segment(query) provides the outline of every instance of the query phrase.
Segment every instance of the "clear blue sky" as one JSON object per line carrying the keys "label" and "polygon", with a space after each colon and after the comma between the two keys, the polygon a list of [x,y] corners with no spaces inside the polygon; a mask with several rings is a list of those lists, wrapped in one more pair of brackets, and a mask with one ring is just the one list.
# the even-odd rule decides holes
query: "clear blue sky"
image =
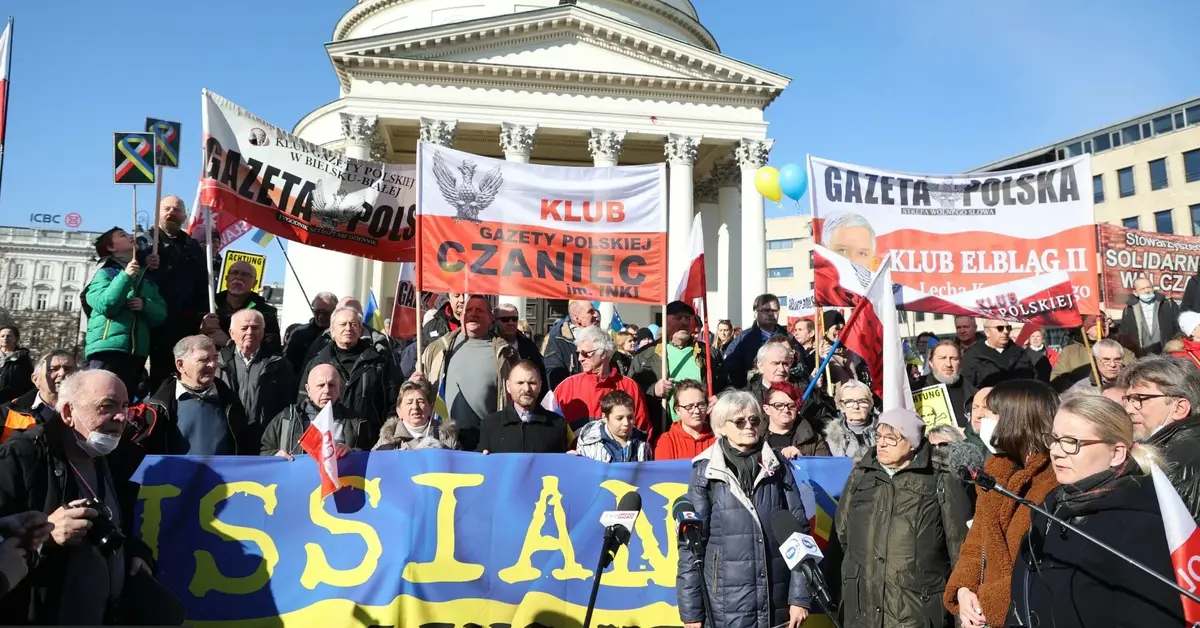
{"label": "clear blue sky", "polygon": [[[912,172],[958,172],[1200,94],[1195,25],[1200,23],[1200,3],[1193,0],[1094,0],[967,2],[949,0],[825,2],[790,0],[695,0],[700,16],[728,55],[792,77],[791,87],[766,111],[776,143],[771,163],[801,162],[806,154]],[[147,116],[179,120],[184,124],[182,168],[166,172],[164,191],[180,195],[190,207],[200,167],[200,89],[210,88],[284,128],[337,95],[337,83],[322,45],[352,0],[230,0],[155,2],[146,0],[15,0],[2,5],[17,18],[0,224],[28,226],[30,213],[82,213],[84,229],[99,230],[131,222],[131,190],[111,183],[111,132],[141,129]],[[282,281],[285,263],[272,243],[267,280]],[[153,187],[141,189],[141,209],[153,204]],[[234,247],[257,252],[247,237]]]}

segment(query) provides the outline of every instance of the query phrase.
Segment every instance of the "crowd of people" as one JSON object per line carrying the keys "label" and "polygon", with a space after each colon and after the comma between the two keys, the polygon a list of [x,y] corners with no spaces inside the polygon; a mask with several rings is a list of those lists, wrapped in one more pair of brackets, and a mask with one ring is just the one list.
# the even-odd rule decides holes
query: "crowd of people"
{"label": "crowd of people", "polygon": [[1042,329],[1018,347],[1011,322],[959,318],[954,338],[918,335],[912,388],[945,384],[954,419],[931,427],[911,410],[881,407],[863,359],[838,344],[825,372],[817,367],[847,322],[836,310],[785,326],[778,297],[766,293],[753,300],[753,323],[741,330],[724,320],[704,339],[694,307],[679,300],[666,306],[661,329],[635,326],[610,334],[591,301],[575,301],[543,338],[534,339],[515,308],[474,294],[449,294],[419,330],[420,342],[400,342],[364,324],[362,304],[354,297],[317,293],[309,322],[281,330],[276,310],[254,291],[260,279],[247,263],[230,264],[213,313],[208,308],[210,258],[182,229],[185,207],[172,195],[160,205],[158,247],[114,227],[95,242],[100,263],[82,298],[88,321],[83,361],[65,350],[30,357],[15,326],[0,329],[0,413],[5,419],[0,460],[0,623],[96,624],[129,621],[145,609],[130,602],[149,591],[162,593],[157,622],[182,621],[182,607],[156,582],[154,556],[130,533],[136,490],[130,479],[146,455],[261,455],[293,460],[302,453],[301,436],[318,414],[329,408],[338,457],[357,451],[448,449],[481,453],[571,454],[606,463],[692,460],[689,497],[703,523],[703,557],[680,545],[679,617],[685,626],[799,626],[814,609],[807,579],[787,568],[773,542],[771,516],[782,510],[809,521],[787,461],[804,456],[843,456],[855,461],[836,511],[826,568],[844,627],[1106,625],[1125,617],[1139,625],[1181,624],[1180,596],[1066,530],[997,493],[978,493],[960,476],[960,468],[982,469],[1009,490],[1049,509],[1169,577],[1172,571],[1148,467],[1160,464],[1195,518],[1200,512],[1200,319],[1139,282],[1119,326],[1091,317],[1063,348],[1049,349]]}

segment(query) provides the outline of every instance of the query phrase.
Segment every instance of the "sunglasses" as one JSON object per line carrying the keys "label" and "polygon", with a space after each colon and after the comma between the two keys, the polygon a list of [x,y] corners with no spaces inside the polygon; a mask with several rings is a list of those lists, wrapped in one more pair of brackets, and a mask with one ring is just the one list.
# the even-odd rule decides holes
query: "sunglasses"
{"label": "sunglasses", "polygon": [[990,328],[996,331],[1004,333],[1011,332],[1013,328],[1009,325],[1005,325],[1001,326],[997,326]]}
{"label": "sunglasses", "polygon": [[729,423],[733,424],[737,429],[741,430],[745,428],[748,423],[751,428],[758,428],[762,423],[762,419],[758,417],[750,417],[749,419],[741,418],[734,420],[730,420]]}
{"label": "sunglasses", "polygon": [[514,323],[518,321],[518,316],[502,316],[497,318],[497,320],[504,323]]}
{"label": "sunglasses", "polygon": [[577,356],[582,359],[590,359],[599,350],[595,349],[590,351],[585,351],[581,350],[577,351]]}

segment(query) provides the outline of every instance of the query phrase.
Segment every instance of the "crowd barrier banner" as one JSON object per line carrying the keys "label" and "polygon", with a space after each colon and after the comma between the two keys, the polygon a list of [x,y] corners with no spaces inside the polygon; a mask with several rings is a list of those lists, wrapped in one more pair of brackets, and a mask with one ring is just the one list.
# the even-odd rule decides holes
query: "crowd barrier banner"
{"label": "crowd barrier banner", "polygon": [[1123,307],[1132,294],[1133,282],[1140,277],[1147,277],[1155,291],[1163,293],[1167,298],[1181,300],[1189,279],[1200,272],[1200,238],[1142,231],[1109,224],[1098,225],[1102,264],[1102,282],[1107,303],[1112,307]]}
{"label": "crowd barrier banner", "polygon": [[660,304],[666,302],[666,164],[601,168],[565,167],[518,163],[478,156],[422,142],[418,146],[421,253],[418,281],[421,290],[462,293],[515,294],[532,297]]}
{"label": "crowd barrier banner", "polygon": [[[314,145],[266,122],[218,95],[205,90],[202,94],[204,165],[201,180],[200,204],[213,208],[216,231],[223,231],[222,220],[232,223],[240,220],[282,238],[353,255],[388,262],[414,261],[415,192],[415,166],[383,163],[350,158],[343,153]],[[354,129],[355,120],[344,120],[347,136],[367,129]]]}
{"label": "crowd barrier banner", "polygon": [[[292,463],[276,457],[150,457],[134,479],[142,484],[136,522],[140,537],[155,550],[163,582],[186,604],[190,626],[231,628],[269,625],[332,628],[372,626],[438,627],[495,626],[566,628],[581,625],[602,538],[601,512],[614,509],[619,497],[636,488],[644,501],[629,547],[618,554],[613,568],[604,573],[593,626],[652,627],[679,626],[675,589],[678,554],[670,505],[686,492],[691,470],[690,460],[610,465],[568,455],[482,455],[465,452],[420,451],[359,453],[340,460],[341,490],[322,503],[316,463],[305,455]],[[849,458],[803,458],[793,463],[817,537],[827,540],[838,498],[852,466]]]}
{"label": "crowd barrier banner", "polygon": [[1069,273],[1081,313],[1092,314],[1099,312],[1099,280],[1093,261],[1096,254],[1090,156],[1084,156],[1027,169],[981,174],[926,175],[892,172],[809,157],[809,175],[813,185],[814,241],[870,270],[876,270],[886,253],[893,253],[895,282],[923,293],[940,298],[1026,277],[1060,270]]}

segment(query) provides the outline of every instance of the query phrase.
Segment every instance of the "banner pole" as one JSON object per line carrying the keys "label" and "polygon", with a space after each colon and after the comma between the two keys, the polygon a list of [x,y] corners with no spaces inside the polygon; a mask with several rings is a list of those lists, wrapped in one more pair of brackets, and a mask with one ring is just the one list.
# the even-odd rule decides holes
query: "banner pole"
{"label": "banner pole", "polygon": [[[3,103],[3,110],[0,110],[0,126],[7,126],[8,105],[10,100],[10,91],[9,87],[12,81],[11,66],[12,55],[11,52],[15,32],[14,18],[10,16],[7,23],[7,28],[9,37],[8,42],[8,47],[9,53],[6,58],[6,66],[4,69],[4,75],[6,78],[4,89],[4,93],[0,94],[0,99]],[[2,182],[3,168],[3,151],[0,149],[0,182]]]}
{"label": "banner pole", "polygon": [[705,352],[708,398],[714,397],[714,383],[712,361],[712,353],[713,349],[709,330],[709,314],[707,304],[707,296],[702,301],[703,306],[702,331],[704,340]]}
{"label": "banner pole", "polygon": [[132,207],[133,227],[133,231],[132,235],[136,238],[139,227],[138,222],[138,208],[137,185],[132,185]]}
{"label": "banner pole", "polygon": [[[1100,389],[1102,386],[1100,377],[1095,359],[1087,333],[1087,325],[1080,327],[1083,343],[1085,347],[1091,368],[1092,376],[1096,384],[1097,389]],[[1098,317],[1097,328],[1099,338],[1100,336],[1099,318]]]}
{"label": "banner pole", "polygon": [[215,278],[215,271],[213,267],[212,221],[212,210],[210,206],[204,206],[205,222],[205,232],[206,245],[205,249],[207,257],[206,261],[208,280],[208,287],[207,291],[209,304],[209,313],[216,313],[215,289],[216,287]]}
{"label": "banner pole", "polygon": [[313,309],[312,303],[303,287],[302,282],[291,261],[287,253],[286,249],[283,245],[279,237],[274,238],[282,253],[288,266],[296,280],[297,284],[306,303],[312,313],[315,317],[315,312]]}
{"label": "banner pole", "polygon": [[423,156],[422,142],[418,141],[416,163],[417,167],[416,188],[416,214],[414,222],[414,247],[415,251],[414,268],[414,285],[416,301],[416,321],[415,325],[416,333],[416,356],[414,372],[420,373],[422,369],[423,340],[423,307],[422,252],[422,183],[423,177],[419,175],[423,166],[422,160]]}
{"label": "banner pole", "polygon": [[152,223],[152,254],[158,255],[159,229],[159,209],[162,199],[162,181],[163,169],[162,165],[156,165],[156,192]]}

